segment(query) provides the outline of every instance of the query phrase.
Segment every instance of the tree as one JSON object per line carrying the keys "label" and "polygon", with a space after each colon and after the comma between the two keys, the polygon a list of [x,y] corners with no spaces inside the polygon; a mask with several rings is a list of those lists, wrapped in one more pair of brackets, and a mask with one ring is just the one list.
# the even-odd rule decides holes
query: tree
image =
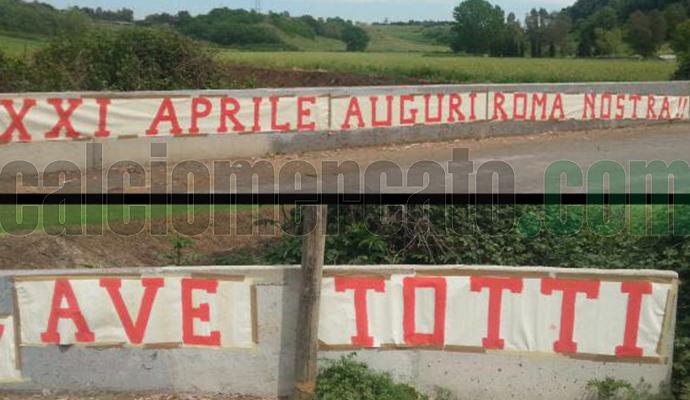
{"label": "tree", "polygon": [[353,25],[349,25],[342,30],[341,36],[342,40],[346,43],[346,50],[349,52],[360,52],[365,51],[369,43],[370,39],[369,35],[363,29]]}
{"label": "tree", "polygon": [[671,45],[680,62],[680,65],[673,78],[678,80],[685,79],[690,79],[690,21],[686,21],[676,27],[676,29],[672,36]]}
{"label": "tree", "polygon": [[596,37],[595,33],[597,29],[601,29],[605,31],[610,31],[618,26],[618,15],[616,11],[613,7],[608,6],[600,9],[585,19],[579,22],[577,27],[579,40],[577,55],[583,57],[590,57],[596,53]]}
{"label": "tree", "polygon": [[595,54],[602,56],[619,55],[623,53],[624,43],[623,39],[624,35],[622,30],[617,28],[612,30],[607,31],[600,28],[595,29]]}
{"label": "tree", "polygon": [[636,11],[629,16],[626,26],[626,39],[635,52],[645,57],[649,57],[655,54],[666,35],[666,27],[665,22],[661,13],[657,11],[646,15],[640,11]]}
{"label": "tree", "polygon": [[544,30],[544,38],[545,42],[548,47],[550,57],[555,57],[557,53],[563,54],[568,40],[568,35],[572,28],[572,21],[566,14],[557,12],[552,12],[547,20],[547,25]]}
{"label": "tree", "polygon": [[466,52],[470,54],[485,54],[490,52],[497,38],[499,38],[504,26],[505,15],[503,10],[497,6],[493,6],[488,2],[484,0],[466,0],[454,9],[454,18],[456,22],[453,28],[453,37],[451,43],[451,49],[455,52]]}
{"label": "tree", "polygon": [[668,31],[667,34],[667,38],[671,39],[678,26],[689,18],[686,9],[684,5],[680,3],[675,3],[670,5],[664,9],[664,15]]}

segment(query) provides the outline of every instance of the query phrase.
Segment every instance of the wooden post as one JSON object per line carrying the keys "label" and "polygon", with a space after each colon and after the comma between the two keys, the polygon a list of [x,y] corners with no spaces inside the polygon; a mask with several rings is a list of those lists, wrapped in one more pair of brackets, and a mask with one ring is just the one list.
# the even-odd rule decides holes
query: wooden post
{"label": "wooden post", "polygon": [[307,232],[303,242],[302,267],[302,285],[298,313],[297,340],[295,362],[295,389],[291,400],[313,400],[315,395],[317,368],[318,334],[321,287],[325,247],[325,240],[327,217],[327,205],[308,205],[303,207],[303,232]]}

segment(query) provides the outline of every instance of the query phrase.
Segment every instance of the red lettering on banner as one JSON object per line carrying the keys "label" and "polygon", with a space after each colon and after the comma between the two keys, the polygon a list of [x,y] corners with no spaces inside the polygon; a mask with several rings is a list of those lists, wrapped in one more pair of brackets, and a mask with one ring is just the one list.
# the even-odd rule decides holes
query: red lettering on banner
{"label": "red lettering on banner", "polygon": [[[527,106],[528,101],[526,93],[515,93],[513,96],[513,119],[517,121],[522,121],[526,120],[528,111],[528,104]],[[521,101],[522,105],[522,111],[518,114],[518,101]]]}
{"label": "red lettering on banner", "polygon": [[240,104],[235,98],[227,97],[223,97],[221,100],[220,123],[218,130],[218,133],[228,133],[228,126],[227,121],[230,120],[233,125],[233,132],[239,133],[244,132],[246,128],[239,120],[237,116],[240,110]]}
{"label": "red lettering on banner", "polygon": [[476,114],[476,105],[477,93],[473,92],[470,95],[471,105],[470,110],[471,108],[470,115],[470,121],[474,121],[477,119]]}
{"label": "red lettering on banner", "polygon": [[541,95],[537,93],[532,93],[532,101],[531,108],[532,106],[531,120],[533,121],[537,120],[536,113],[537,108],[541,106],[541,115],[540,120],[545,121],[547,117],[547,105],[548,93],[542,93]]}
{"label": "red lettering on banner", "polygon": [[[445,330],[447,291],[447,284],[445,278],[433,278],[409,277],[404,279],[403,286],[404,305],[403,326],[405,343],[414,346],[429,346],[442,347],[445,342]],[[421,334],[416,332],[416,290],[419,288],[431,288],[435,290],[434,329],[432,334]]]}
{"label": "red lettering on banner", "polygon": [[[61,319],[71,319],[77,329],[75,336],[76,341],[82,343],[90,343],[95,341],[95,335],[89,328],[87,323],[83,316],[72,288],[68,280],[64,279],[59,279],[55,281],[54,290],[51,308],[46,331],[41,334],[41,339],[43,343],[52,344],[60,344],[60,335],[58,332],[58,325]],[[67,302],[67,307],[62,307],[63,300]]]}
{"label": "red lettering on banner", "polygon": [[275,96],[270,97],[271,107],[271,127],[272,131],[287,132],[291,130],[291,124],[288,122],[282,124],[278,123],[278,111],[279,97]]}
{"label": "red lettering on banner", "polygon": [[628,302],[626,318],[626,324],[623,344],[616,347],[616,356],[621,358],[628,357],[643,357],[643,349],[637,346],[642,300],[643,296],[652,294],[652,284],[648,282],[623,282],[621,285],[621,293],[628,293]]}
{"label": "red lettering on banner", "polygon": [[618,94],[616,100],[616,108],[617,112],[615,116],[615,119],[619,121],[624,119],[625,115],[625,105],[626,95],[624,94]]}
{"label": "red lettering on banner", "polygon": [[657,116],[655,110],[656,104],[656,100],[655,96],[650,94],[649,96],[648,94],[647,105],[647,110],[646,119],[657,119]]}
{"label": "red lettering on banner", "polygon": [[59,137],[60,133],[63,129],[66,131],[66,136],[70,138],[75,139],[80,137],[80,133],[75,130],[70,120],[71,117],[78,107],[83,103],[83,99],[67,99],[69,105],[67,110],[64,110],[62,106],[63,100],[61,99],[53,98],[46,101],[53,106],[58,116],[58,121],[51,130],[45,133],[45,138],[53,139]]}
{"label": "red lettering on banner", "polygon": [[503,290],[509,290],[513,293],[521,293],[523,289],[523,280],[519,278],[481,277],[471,276],[471,290],[474,292],[480,292],[485,288],[489,288],[489,305],[487,337],[483,339],[483,347],[487,349],[504,349],[504,340],[500,336],[500,325]]}
{"label": "red lettering on banner", "polygon": [[313,122],[306,122],[307,119],[311,117],[313,111],[305,106],[308,104],[315,105],[317,100],[315,96],[306,96],[302,97],[298,97],[297,102],[297,127],[298,131],[316,131],[316,123],[312,121]]}
{"label": "red lettering on banner", "polygon": [[400,98],[400,125],[413,125],[417,123],[417,117],[419,110],[416,108],[411,108],[409,111],[410,117],[406,117],[406,107],[407,103],[414,102],[416,97],[413,95],[401,95]]}
{"label": "red lettering on banner", "polygon": [[584,94],[584,108],[582,118],[583,120],[587,120],[589,115],[591,115],[589,118],[593,120],[596,119],[596,103],[597,93]]}
{"label": "red lettering on banner", "polygon": [[541,290],[543,295],[550,295],[555,291],[562,291],[562,299],[560,329],[559,339],[554,344],[554,351],[558,353],[571,354],[577,352],[577,343],[573,341],[575,321],[575,304],[578,293],[585,293],[588,299],[597,299],[599,294],[600,281],[567,280],[550,278],[544,278],[541,282]]}
{"label": "red lettering on banner", "polygon": [[24,99],[23,102],[22,109],[18,112],[16,111],[12,100],[0,100],[0,104],[5,108],[11,120],[8,127],[0,137],[0,142],[7,143],[11,141],[13,132],[17,130],[19,134],[18,138],[20,142],[27,142],[32,140],[31,136],[24,125],[24,119],[28,113],[36,104],[36,100],[32,99]]}
{"label": "red lettering on banner", "polygon": [[[553,104],[551,113],[549,117],[550,120],[564,120],[565,118],[565,113],[563,100],[562,95],[561,93],[557,93]],[[556,112],[560,112],[558,118],[554,117],[556,116]]]}
{"label": "red lettering on banner", "polygon": [[99,105],[99,109],[98,130],[94,134],[95,137],[109,137],[111,133],[107,128],[107,119],[109,106],[111,103],[111,99],[105,98],[98,98],[95,102]]}
{"label": "red lettering on banner", "polygon": [[671,120],[670,102],[669,99],[666,95],[663,100],[662,108],[659,115],[659,119]]}
{"label": "red lettering on banner", "polygon": [[613,99],[611,93],[605,93],[601,95],[600,110],[600,119],[605,120],[610,120],[612,115],[612,111]]}
{"label": "red lettering on banner", "polygon": [[195,308],[193,305],[193,291],[198,290],[202,290],[215,295],[218,285],[218,280],[206,280],[200,279],[186,278],[181,280],[182,302],[182,315],[183,337],[183,343],[192,345],[213,346],[220,346],[221,342],[221,335],[219,331],[212,331],[209,336],[199,336],[194,333],[194,320],[197,319],[203,322],[210,322],[210,308],[208,303],[204,303]]}
{"label": "red lettering on banner", "polygon": [[431,101],[432,95],[428,94],[424,96],[425,106],[425,123],[432,124],[441,123],[443,119],[443,101],[446,95],[442,94],[436,94],[438,104],[437,112],[437,116],[431,116]]}
{"label": "red lettering on banner", "polygon": [[165,98],[161,103],[159,109],[146,134],[150,136],[158,135],[159,131],[158,126],[164,122],[171,124],[170,134],[177,136],[183,133],[179,123],[175,107],[171,98]]}
{"label": "red lettering on banner", "polygon": [[371,110],[371,126],[375,128],[387,127],[391,127],[393,122],[393,96],[386,96],[386,107],[387,107],[385,120],[378,120],[378,96],[370,96]]}
{"label": "red lettering on banner", "polygon": [[347,130],[352,128],[350,122],[351,118],[356,117],[358,121],[358,128],[365,128],[365,123],[362,114],[358,98],[353,96],[350,101],[346,115],[345,120],[341,126],[341,130]]}
{"label": "red lettering on banner", "polygon": [[630,95],[630,99],[633,103],[633,110],[631,118],[634,119],[638,119],[638,106],[639,104],[642,100],[642,96],[638,94],[634,94],[636,95]]}
{"label": "red lettering on banner", "polygon": [[[497,120],[500,119],[504,121],[508,120],[508,116],[504,109],[505,95],[498,92],[494,94],[494,109],[493,120]],[[501,115],[499,118],[499,110]]]}
{"label": "red lettering on banner", "polygon": [[369,335],[368,309],[367,300],[367,292],[371,290],[380,293],[385,292],[385,281],[383,278],[361,277],[336,277],[335,282],[336,292],[345,292],[348,290],[354,290],[355,300],[354,298],[356,318],[357,334],[351,338],[353,345],[369,348],[374,346],[374,338]]}
{"label": "red lettering on banner", "polygon": [[192,99],[191,112],[191,126],[189,130],[189,134],[195,135],[201,133],[198,125],[199,119],[208,117],[211,113],[213,108],[211,102],[207,98],[201,97],[196,97]]}
{"label": "red lettering on banner", "polygon": [[462,122],[466,120],[466,116],[462,113],[461,108],[463,101],[462,96],[457,93],[451,93],[449,96],[449,113],[448,122],[453,123],[457,121]]}
{"label": "red lettering on banner", "polygon": [[254,97],[253,99],[254,113],[254,123],[252,129],[253,132],[261,132],[262,128],[261,127],[261,106],[263,101],[263,97]]}
{"label": "red lettering on banner", "polygon": [[143,278],[140,284],[145,288],[137,317],[136,323],[134,323],[120,292],[122,280],[117,278],[105,278],[100,280],[100,286],[106,289],[112,301],[125,332],[127,336],[132,344],[141,344],[145,335],[149,320],[153,304],[159,289],[164,286],[164,280],[161,278]]}

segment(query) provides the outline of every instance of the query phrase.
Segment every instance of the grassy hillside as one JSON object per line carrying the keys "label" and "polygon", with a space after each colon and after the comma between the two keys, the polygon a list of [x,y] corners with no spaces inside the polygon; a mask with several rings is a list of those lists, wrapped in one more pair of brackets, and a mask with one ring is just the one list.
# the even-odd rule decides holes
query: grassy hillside
{"label": "grassy hillside", "polygon": [[422,33],[425,28],[418,26],[373,25],[365,28],[371,39],[367,51],[376,52],[445,52],[449,51],[449,47],[436,44],[431,40],[424,37]]}
{"label": "grassy hillside", "polygon": [[45,42],[45,40],[37,37],[20,37],[3,33],[0,33],[0,49],[6,54],[16,57],[22,57],[31,53],[42,46]]}
{"label": "grassy hillside", "polygon": [[482,57],[428,56],[421,53],[370,53],[284,52],[224,52],[219,56],[231,62],[281,68],[297,68],[391,76],[409,77],[444,82],[465,83],[492,82],[499,83],[522,82],[581,82],[604,81],[641,81],[668,80],[677,66],[676,64],[657,61],[575,59],[490,58]]}

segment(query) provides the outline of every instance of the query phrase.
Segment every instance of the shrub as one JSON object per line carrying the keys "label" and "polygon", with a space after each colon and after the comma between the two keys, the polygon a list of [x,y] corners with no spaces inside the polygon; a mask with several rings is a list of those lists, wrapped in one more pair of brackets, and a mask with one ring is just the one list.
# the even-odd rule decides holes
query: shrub
{"label": "shrub", "polygon": [[346,43],[346,47],[347,51],[352,52],[360,52],[365,51],[369,43],[370,38],[366,32],[361,28],[351,25],[350,25],[343,29],[341,39]]}
{"label": "shrub", "polygon": [[119,91],[150,90],[198,89],[216,86],[218,78],[218,67],[211,55],[201,46],[177,33],[167,29],[156,30],[144,28],[129,28],[118,30],[93,30],[83,35],[60,37],[51,41],[47,47],[36,53],[34,61],[33,89],[47,91],[84,90],[115,90]]}
{"label": "shrub", "polygon": [[354,354],[335,361],[328,361],[326,367],[321,370],[318,378],[316,390],[316,397],[321,400],[425,400],[428,398],[420,394],[411,386],[394,382],[389,374],[374,372],[364,363],[355,361]]}
{"label": "shrub", "polygon": [[0,49],[0,92],[16,92],[23,91],[28,84],[27,81],[27,73],[28,66],[22,61],[10,57],[3,54]]}

